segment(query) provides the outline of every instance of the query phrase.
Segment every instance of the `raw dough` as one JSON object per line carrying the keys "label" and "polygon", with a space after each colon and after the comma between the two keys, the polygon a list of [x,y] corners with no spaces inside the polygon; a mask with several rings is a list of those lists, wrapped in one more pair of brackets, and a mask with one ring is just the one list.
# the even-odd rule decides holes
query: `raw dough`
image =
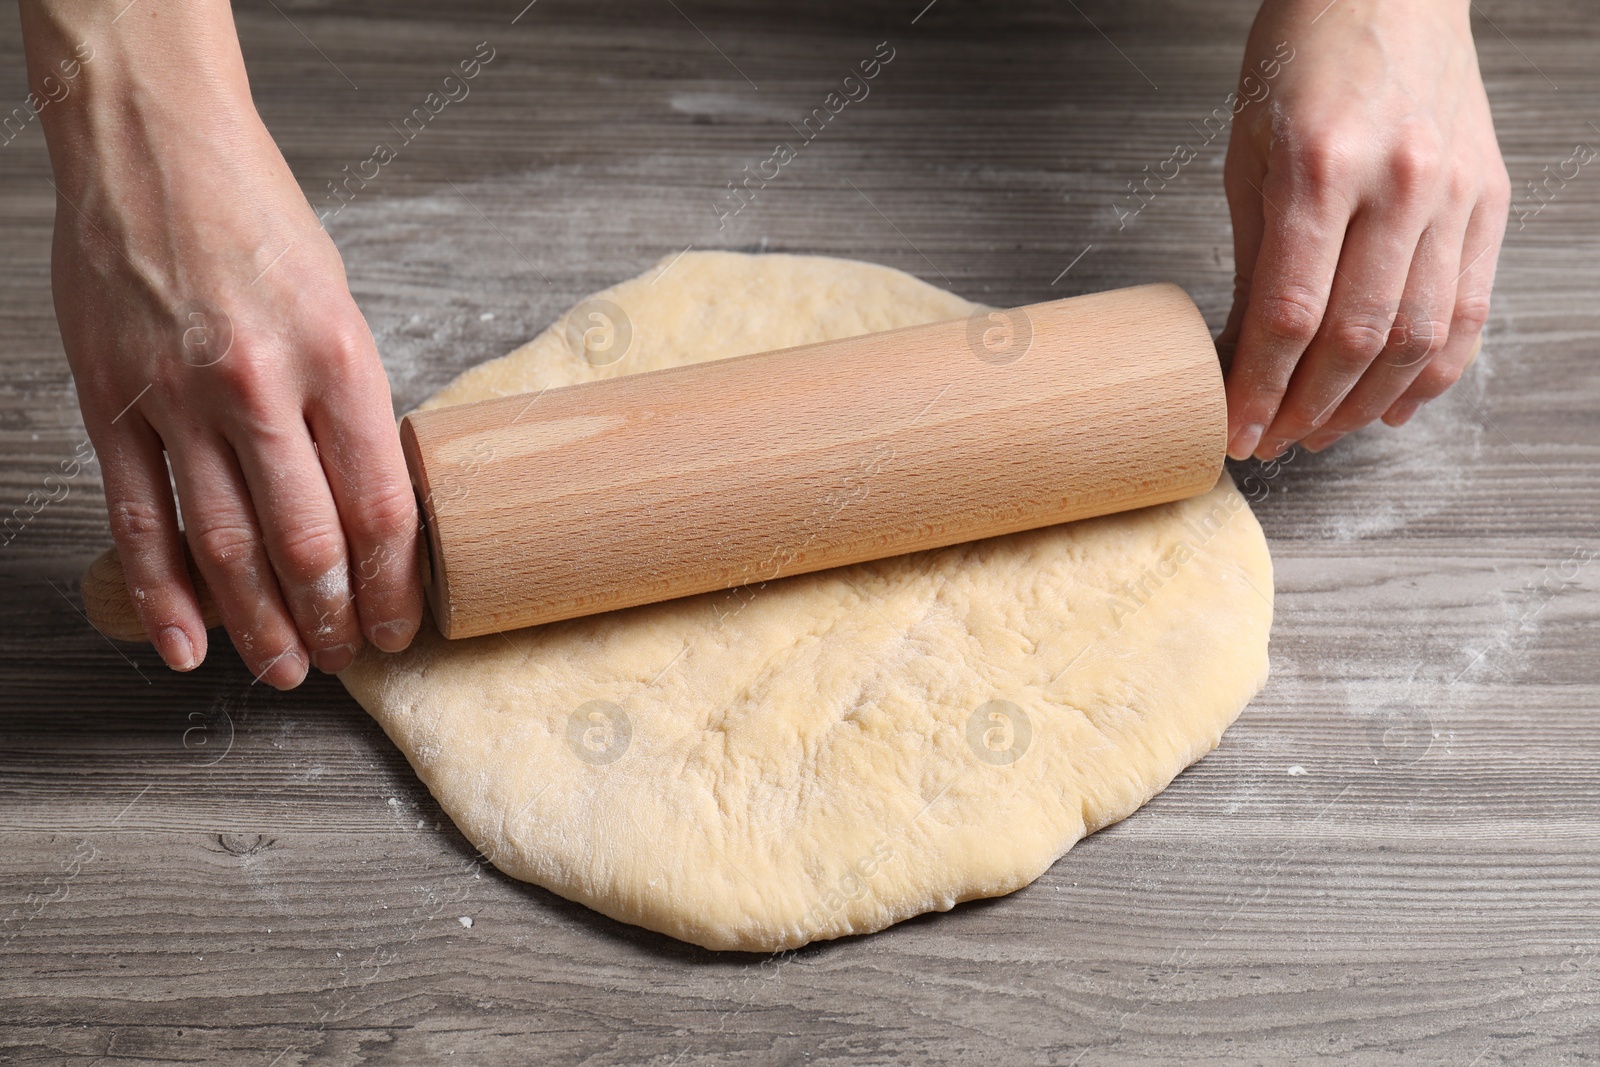
{"label": "raw dough", "polygon": [[[479,639],[447,643],[428,630],[402,655],[365,654],[340,677],[399,747],[466,836],[500,869],[616,918],[714,949],[774,950],[883,928],[901,919],[1025,887],[1084,835],[1129,815],[1213,746],[1266,678],[1273,575],[1264,535],[1225,474],[1215,490],[1191,501]],[[816,257],[691,252],[596,296],[574,323],[569,316],[512,354],[466,372],[428,403],[452,403],[960,316],[978,306],[885,267]],[[621,308],[631,337],[609,333]]]}

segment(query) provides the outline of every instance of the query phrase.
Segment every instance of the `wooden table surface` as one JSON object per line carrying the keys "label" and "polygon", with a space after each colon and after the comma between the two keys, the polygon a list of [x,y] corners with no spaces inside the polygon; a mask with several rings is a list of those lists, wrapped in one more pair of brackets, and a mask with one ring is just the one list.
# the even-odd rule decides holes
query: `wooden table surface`
{"label": "wooden table surface", "polygon": [[[713,954],[607,920],[483,865],[378,729],[333,679],[316,676],[292,694],[266,691],[225,647],[189,677],[163,671],[149,650],[114,646],[84,625],[74,582],[107,538],[98,468],[87,466],[0,553],[0,1063],[473,1063],[1133,1063],[1600,1064],[1600,751],[1596,641],[1599,546],[1600,170],[1584,169],[1535,212],[1524,185],[1600,139],[1594,10],[1577,0],[1480,0],[1475,20],[1486,78],[1523,217],[1511,223],[1484,355],[1460,386],[1398,433],[1381,427],[1250,475],[1278,569],[1272,679],[1215,752],[1136,816],[1083,842],[1024,892],[774,958]],[[819,253],[880,261],[989,303],[1016,303],[1166,278],[1188,287],[1216,329],[1227,311],[1231,258],[1219,138],[1124,229],[1111,206],[1231,91],[1252,4],[1188,2],[731,4],[717,0],[468,3],[244,0],[236,10],[260,108],[314,204],[483,40],[495,53],[465,100],[450,105],[329,223],[390,371],[398,407],[410,406],[465,367],[510,350],[578,298],[688,247]],[[23,504],[84,440],[47,288],[53,195],[37,121],[0,148],[0,514]],[[882,40],[896,51],[865,100],[851,105],[724,229],[713,205]],[[14,8],[0,10],[0,111],[25,97]]]}

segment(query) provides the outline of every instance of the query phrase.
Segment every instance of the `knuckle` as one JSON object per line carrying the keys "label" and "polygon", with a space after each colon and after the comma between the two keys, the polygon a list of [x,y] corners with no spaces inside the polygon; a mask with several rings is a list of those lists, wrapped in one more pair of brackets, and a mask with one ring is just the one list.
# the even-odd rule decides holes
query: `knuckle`
{"label": "knuckle", "polygon": [[410,534],[417,526],[417,504],[408,484],[387,487],[363,498],[359,505],[359,512],[354,518],[353,525],[366,538],[373,541],[386,542]]}
{"label": "knuckle", "polygon": [[279,409],[279,380],[272,375],[265,360],[255,351],[248,350],[234,353],[238,358],[222,360],[215,368],[224,390],[237,418],[249,425],[267,425],[273,423]]}
{"label": "knuckle", "polygon": [[1429,137],[1414,134],[1405,138],[1402,144],[1391,152],[1387,165],[1387,175],[1394,190],[1403,197],[1418,197],[1435,188],[1442,171],[1443,155],[1436,143]]}
{"label": "knuckle", "polygon": [[1465,296],[1458,300],[1453,313],[1454,326],[1458,332],[1474,333],[1481,331],[1488,321],[1490,310],[1490,299],[1487,294],[1473,294]]}
{"label": "knuckle", "polygon": [[190,532],[191,543],[196,556],[210,561],[223,568],[229,568],[244,562],[257,551],[257,540],[255,531],[246,525],[235,523],[217,523],[203,525]]}
{"label": "knuckle", "polygon": [[342,320],[323,330],[321,349],[323,359],[336,369],[348,372],[365,371],[373,361],[375,347],[370,333],[361,321]]}
{"label": "knuckle", "polygon": [[276,554],[288,572],[286,576],[293,581],[311,584],[345,561],[345,548],[342,533],[336,525],[313,522],[283,532],[277,539]]}
{"label": "knuckle", "polygon": [[1392,322],[1373,318],[1358,317],[1340,320],[1327,335],[1331,345],[1328,357],[1331,363],[1340,369],[1358,370],[1368,365],[1387,344],[1390,336]]}
{"label": "knuckle", "polygon": [[1423,355],[1431,356],[1442,350],[1449,340],[1451,328],[1449,322],[1441,319],[1428,319],[1418,323],[1414,323],[1411,328],[1416,350]]}
{"label": "knuckle", "polygon": [[1323,311],[1322,303],[1309,291],[1302,288],[1264,295],[1260,302],[1256,314],[1260,326],[1268,335],[1279,340],[1303,345],[1309,343],[1316,334],[1321,322]]}
{"label": "knuckle", "polygon": [[164,514],[160,508],[148,501],[133,499],[117,499],[108,505],[109,522],[115,539],[120,543],[131,545],[140,545],[161,536],[166,526]]}
{"label": "knuckle", "polygon": [[1355,153],[1352,143],[1341,137],[1329,133],[1312,136],[1290,148],[1288,155],[1292,175],[1298,184],[1313,188],[1332,188],[1342,186],[1353,176],[1355,169]]}
{"label": "knuckle", "polygon": [[1443,348],[1449,338],[1450,324],[1441,320],[1431,319],[1412,320],[1404,326],[1398,325],[1390,331],[1388,348],[1404,358],[1403,362],[1408,365],[1433,355]]}
{"label": "knuckle", "polygon": [[256,340],[241,338],[234,345],[229,357],[205,369],[214,372],[214,376],[230,388],[239,389],[252,389],[259,386],[265,362],[262,357],[262,345]]}

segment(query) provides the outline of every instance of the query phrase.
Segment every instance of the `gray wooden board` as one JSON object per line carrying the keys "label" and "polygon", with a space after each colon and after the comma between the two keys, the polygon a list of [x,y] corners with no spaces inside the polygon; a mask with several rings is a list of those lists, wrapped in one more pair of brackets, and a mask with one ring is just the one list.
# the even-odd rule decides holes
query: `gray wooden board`
{"label": "gray wooden board", "polygon": [[[1574,549],[1600,550],[1597,429],[1600,172],[1585,170],[1507,240],[1485,354],[1460,388],[1397,433],[1379,428],[1268,471],[1244,464],[1278,567],[1272,680],[1215,752],[1136,816],[1085,841],[1024,892],[775,958],[712,954],[613,922],[483,866],[378,729],[330,678],[282,695],[255,685],[226,648],[187,678],[164,672],[148,650],[111,646],[78,616],[75,580],[107,538],[97,469],[86,469],[0,555],[0,1061],[26,1063],[656,1063],[1150,1063],[1571,1064],[1600,1062],[1600,740],[1596,740],[1596,570],[1559,572]],[[449,107],[331,223],[404,408],[464,368],[525,341],[573,300],[690,246],[846,255],[888,264],[991,303],[1017,303],[1159,279],[1181,282],[1220,326],[1232,264],[1217,141],[1125,229],[1110,208],[1143,166],[1161,161],[1231,89],[1252,5],[1174,2],[803,4],[538,1],[455,5],[248,1],[237,12],[259,105],[313,202],[484,39],[497,53],[466,99]],[[49,303],[49,164],[36,124],[0,150],[0,514],[23,502],[83,438]],[[1576,2],[1488,0],[1476,15],[1484,67],[1515,186],[1600,138],[1593,7]],[[867,99],[850,107],[722,230],[712,204],[881,40],[897,50]],[[0,101],[25,95],[14,12],[0,13]]]}

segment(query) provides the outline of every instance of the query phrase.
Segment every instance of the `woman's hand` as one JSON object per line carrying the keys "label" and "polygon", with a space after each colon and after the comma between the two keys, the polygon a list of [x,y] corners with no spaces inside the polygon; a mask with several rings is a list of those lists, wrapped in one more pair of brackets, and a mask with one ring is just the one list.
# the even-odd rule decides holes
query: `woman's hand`
{"label": "woman's hand", "polygon": [[1250,76],[1262,60],[1293,50],[1266,98],[1243,108],[1231,130],[1224,182],[1233,220],[1236,272],[1234,305],[1218,343],[1225,357],[1233,353],[1227,377],[1230,456],[1272,458],[1297,441],[1316,451],[1378,417],[1396,427],[1455,382],[1476,353],[1507,215],[1509,183],[1496,141],[1471,37],[1466,0],[1265,0],[1250,34],[1243,71]]}
{"label": "woman's hand", "polygon": [[43,111],[58,189],[53,265],[56,310],[89,435],[101,460],[112,529],[140,619],[168,666],[184,671],[198,665],[206,651],[206,631],[185,569],[181,538],[186,537],[232,639],[251,672],[281,689],[299,685],[310,663],[329,673],[346,667],[365,639],[390,652],[406,646],[420,623],[416,509],[395,427],[388,386],[370,333],[348,290],[340,258],[252,106],[226,2],[183,0],[136,8],[114,23],[114,6],[33,0],[22,5],[31,69],[48,69],[83,39],[93,48],[71,96]]}

